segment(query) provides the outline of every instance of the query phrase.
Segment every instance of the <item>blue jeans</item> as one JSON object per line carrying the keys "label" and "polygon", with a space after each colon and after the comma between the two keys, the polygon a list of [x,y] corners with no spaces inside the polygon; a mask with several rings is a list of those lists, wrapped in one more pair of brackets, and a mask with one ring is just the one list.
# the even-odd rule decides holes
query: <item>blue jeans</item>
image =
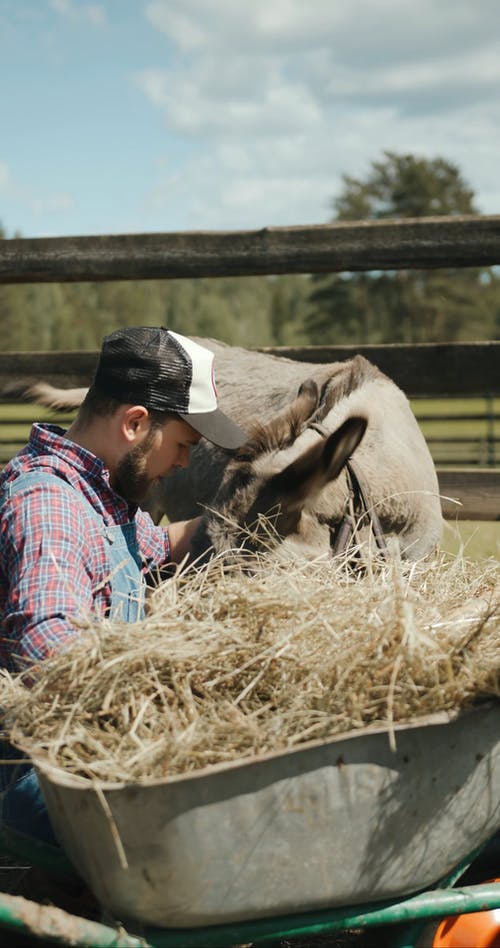
{"label": "blue jeans", "polygon": [[53,832],[37,776],[33,767],[22,765],[19,769],[24,772],[15,777],[3,794],[0,805],[0,822],[10,828],[26,837],[30,837],[53,846],[59,846]]}

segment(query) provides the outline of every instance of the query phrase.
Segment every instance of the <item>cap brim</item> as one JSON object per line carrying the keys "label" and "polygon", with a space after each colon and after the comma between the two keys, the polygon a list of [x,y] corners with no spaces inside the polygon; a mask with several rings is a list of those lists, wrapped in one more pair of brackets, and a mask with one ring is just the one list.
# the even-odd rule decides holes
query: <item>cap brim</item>
{"label": "cap brim", "polygon": [[179,413],[180,417],[209,441],[222,448],[229,450],[235,450],[243,445],[248,439],[248,435],[234,422],[225,415],[219,408],[211,412],[201,413],[196,412],[190,413]]}

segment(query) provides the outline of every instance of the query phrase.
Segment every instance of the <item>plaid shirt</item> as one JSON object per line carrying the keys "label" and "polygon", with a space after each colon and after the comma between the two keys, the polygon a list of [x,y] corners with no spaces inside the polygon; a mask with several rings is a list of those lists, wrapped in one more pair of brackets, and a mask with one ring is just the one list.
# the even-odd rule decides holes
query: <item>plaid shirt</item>
{"label": "plaid shirt", "polygon": [[62,491],[58,482],[60,477],[83,495],[106,526],[117,526],[133,521],[144,572],[160,568],[170,561],[170,548],[167,530],[154,525],[149,515],[129,504],[110,487],[108,470],[100,459],[64,437],[64,431],[53,425],[34,424],[28,443],[4,469],[0,476],[0,492],[21,473],[33,470],[53,474],[53,484],[43,484],[21,496],[6,497],[0,509],[0,611],[2,630],[0,638],[0,666],[15,672],[47,656],[63,643],[79,633],[69,617],[93,611],[104,617],[109,612],[112,592],[105,544],[95,515],[70,494],[66,485]]}

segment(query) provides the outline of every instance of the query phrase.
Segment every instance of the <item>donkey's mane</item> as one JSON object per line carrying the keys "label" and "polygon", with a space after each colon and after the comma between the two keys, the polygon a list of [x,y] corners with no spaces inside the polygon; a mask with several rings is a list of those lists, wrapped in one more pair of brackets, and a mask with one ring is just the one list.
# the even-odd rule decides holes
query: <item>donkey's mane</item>
{"label": "donkey's mane", "polygon": [[361,355],[356,356],[339,364],[338,370],[324,383],[317,406],[313,408],[311,387],[316,383],[309,381],[304,383],[296,400],[270,422],[265,424],[255,419],[249,428],[249,440],[235,455],[237,460],[251,462],[265,453],[285,448],[292,444],[310,422],[324,419],[333,406],[362,386],[365,382],[382,375],[379,369]]}
{"label": "donkey's mane", "polygon": [[318,408],[320,394],[318,386],[314,380],[308,379],[301,384],[296,399],[266,425],[254,420],[250,430],[250,439],[237,456],[242,460],[252,461],[264,453],[282,449],[292,444],[304,429],[310,419]]}
{"label": "donkey's mane", "polygon": [[252,461],[263,454],[275,450],[279,450],[293,443],[303,429],[304,425],[303,419],[298,412],[291,410],[286,417],[282,416],[267,425],[256,420],[251,425],[249,431],[249,439],[245,445],[237,451],[235,456],[237,460],[243,460]]}
{"label": "donkey's mane", "polygon": [[314,418],[315,422],[322,420],[337,403],[346,398],[368,381],[383,375],[379,369],[364,357],[359,354],[341,364],[339,370],[328,379],[322,388],[320,404]]}

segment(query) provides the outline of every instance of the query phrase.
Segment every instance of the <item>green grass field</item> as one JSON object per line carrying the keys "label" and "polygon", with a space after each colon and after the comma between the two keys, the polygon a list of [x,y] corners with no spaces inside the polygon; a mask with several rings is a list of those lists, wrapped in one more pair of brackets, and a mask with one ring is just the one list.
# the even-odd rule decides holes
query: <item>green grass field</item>
{"label": "green grass field", "polygon": [[[481,457],[488,439],[497,439],[500,443],[500,398],[492,399],[477,398],[473,399],[420,399],[412,401],[412,406],[418,418],[426,417],[419,423],[426,438],[431,439],[431,451],[436,457],[445,450],[450,450],[445,441],[439,442],[440,438],[458,438],[479,439],[484,445],[472,444],[467,450],[471,459],[469,463],[486,464],[487,460]],[[72,414],[61,415],[31,404],[0,404],[0,462],[4,463],[28,437],[30,427],[32,420],[55,421],[64,426],[69,423]],[[495,464],[500,465],[500,444],[495,446],[496,453]],[[489,417],[481,421],[466,416],[481,415],[489,415]],[[452,450],[461,450],[455,445]],[[442,420],[442,415],[446,415],[446,420]]]}
{"label": "green grass field", "polygon": [[[476,398],[472,399],[421,399],[412,401],[412,407],[419,420],[424,435],[428,441],[433,456],[438,464],[496,466],[500,465],[500,398]],[[468,443],[462,443],[460,439],[468,439]],[[477,420],[478,415],[484,416],[482,420]],[[451,441],[445,439],[457,439]]]}
{"label": "green grass field", "polygon": [[500,523],[484,521],[463,521],[458,523],[446,521],[442,545],[443,550],[453,555],[463,552],[465,559],[478,560],[490,557],[500,560]]}
{"label": "green grass field", "polygon": [[57,413],[42,407],[24,403],[22,404],[0,404],[0,465],[5,464],[28,439],[31,425],[33,421],[45,421],[57,423],[66,428],[74,415]]}
{"label": "green grass field", "polygon": [[[426,438],[455,437],[482,439],[482,443],[466,447],[469,460],[462,460],[458,466],[484,465],[488,434],[493,435],[500,440],[500,419],[495,418],[488,421],[478,421],[455,417],[459,415],[484,414],[489,410],[496,416],[500,416],[500,399],[455,399],[451,400],[423,399],[411,403],[418,418],[422,415],[447,415],[447,420],[421,421],[421,427]],[[31,404],[0,404],[0,464],[4,464],[28,438],[30,427],[33,420],[52,421],[66,427],[73,416],[69,414],[58,414]],[[463,548],[465,557],[475,559],[492,556],[500,557],[500,523],[465,521],[459,524],[450,522],[446,524],[442,548],[454,555]],[[437,463],[444,463],[439,459],[450,450],[450,445],[438,441],[430,443],[431,451]],[[500,444],[496,446],[495,466],[500,466]]]}

